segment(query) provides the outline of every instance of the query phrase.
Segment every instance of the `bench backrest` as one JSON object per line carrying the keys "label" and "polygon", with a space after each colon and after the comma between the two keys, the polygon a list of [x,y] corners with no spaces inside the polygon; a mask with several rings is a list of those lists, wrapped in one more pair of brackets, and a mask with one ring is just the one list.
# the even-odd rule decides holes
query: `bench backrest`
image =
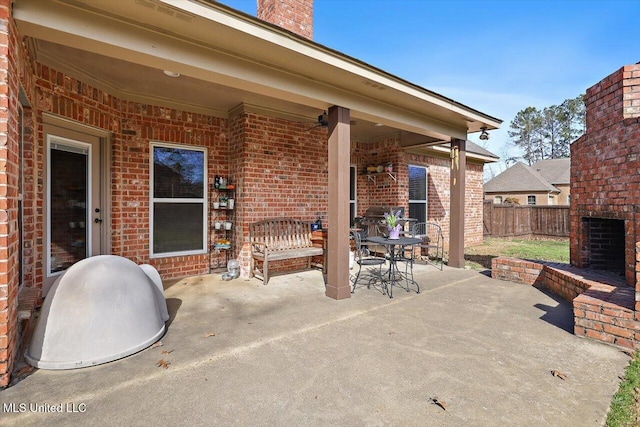
{"label": "bench backrest", "polygon": [[312,247],[311,234],[311,222],[288,218],[276,218],[272,219],[268,219],[253,223],[249,225],[250,238],[252,242],[262,243],[268,246],[270,250],[289,249]]}

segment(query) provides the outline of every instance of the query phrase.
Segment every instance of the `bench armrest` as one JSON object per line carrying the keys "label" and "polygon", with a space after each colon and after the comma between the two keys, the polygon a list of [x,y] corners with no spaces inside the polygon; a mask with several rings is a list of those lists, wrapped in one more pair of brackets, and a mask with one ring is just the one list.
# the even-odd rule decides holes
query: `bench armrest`
{"label": "bench armrest", "polygon": [[267,252],[268,250],[268,248],[266,244],[262,242],[252,240],[251,239],[250,244],[253,250],[255,247],[255,249],[261,252]]}

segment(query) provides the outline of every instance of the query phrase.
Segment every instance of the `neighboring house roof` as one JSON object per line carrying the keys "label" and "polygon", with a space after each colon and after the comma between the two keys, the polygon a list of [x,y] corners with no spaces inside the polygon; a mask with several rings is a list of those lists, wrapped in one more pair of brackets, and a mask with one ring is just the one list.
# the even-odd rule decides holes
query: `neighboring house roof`
{"label": "neighboring house roof", "polygon": [[551,184],[555,185],[570,184],[570,158],[560,158],[558,159],[551,159],[541,160],[533,164],[531,168],[535,170]]}
{"label": "neighboring house roof", "polygon": [[531,167],[519,162],[484,184],[484,192],[489,193],[502,192],[500,193],[517,192],[537,192],[541,191],[558,193],[561,191],[551,184],[539,173]]}

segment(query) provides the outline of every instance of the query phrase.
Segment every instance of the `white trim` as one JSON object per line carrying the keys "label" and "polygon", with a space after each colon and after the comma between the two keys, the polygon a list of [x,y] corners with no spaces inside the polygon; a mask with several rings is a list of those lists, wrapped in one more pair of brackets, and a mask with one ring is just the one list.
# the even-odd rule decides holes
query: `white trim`
{"label": "white trim", "polygon": [[[65,271],[51,272],[51,237],[52,233],[51,222],[51,149],[61,150],[65,147],[81,149],[79,151],[74,150],[70,152],[84,155],[86,159],[86,192],[85,231],[86,235],[85,248],[85,258],[90,257],[92,248],[92,236],[90,216],[92,201],[92,170],[91,166],[92,152],[92,148],[91,144],[50,134],[47,134],[47,154],[46,169],[47,173],[46,196],[46,228],[47,232],[45,256],[45,277],[48,278],[60,275]],[[61,146],[53,147],[56,144],[61,144]]]}
{"label": "white trim", "polygon": [[[159,141],[150,141],[149,186],[149,251],[151,259],[172,257],[176,256],[197,255],[208,253],[208,241],[207,236],[209,231],[208,216],[208,153],[207,147],[171,143]],[[199,151],[203,153],[203,198],[154,198],[154,147],[173,148],[194,151]],[[153,233],[154,227],[154,209],[155,203],[202,203],[203,224],[202,237],[202,249],[172,252],[154,253],[154,237]]]}

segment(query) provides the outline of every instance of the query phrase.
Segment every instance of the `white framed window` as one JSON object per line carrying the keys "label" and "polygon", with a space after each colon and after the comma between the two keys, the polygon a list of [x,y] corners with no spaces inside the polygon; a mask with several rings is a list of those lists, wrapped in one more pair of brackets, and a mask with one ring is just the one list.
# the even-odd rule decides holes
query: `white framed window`
{"label": "white framed window", "polygon": [[150,180],[151,184],[150,241],[151,257],[157,257],[206,253],[207,217],[207,150],[204,148],[153,142],[151,146],[151,157]]}
{"label": "white framed window", "polygon": [[502,204],[503,201],[502,196],[494,196],[494,201],[493,199],[494,204]]}
{"label": "white framed window", "polygon": [[423,166],[408,165],[409,173],[409,218],[413,218],[420,222],[426,222],[427,218],[427,183],[428,169]]}
{"label": "white framed window", "polygon": [[530,195],[528,196],[527,197],[527,204],[530,205],[536,205],[536,196],[534,195]]}
{"label": "white framed window", "polygon": [[351,165],[350,168],[350,190],[349,188],[350,194],[349,198],[350,210],[350,226],[353,227],[357,211],[357,169],[356,165]]}

